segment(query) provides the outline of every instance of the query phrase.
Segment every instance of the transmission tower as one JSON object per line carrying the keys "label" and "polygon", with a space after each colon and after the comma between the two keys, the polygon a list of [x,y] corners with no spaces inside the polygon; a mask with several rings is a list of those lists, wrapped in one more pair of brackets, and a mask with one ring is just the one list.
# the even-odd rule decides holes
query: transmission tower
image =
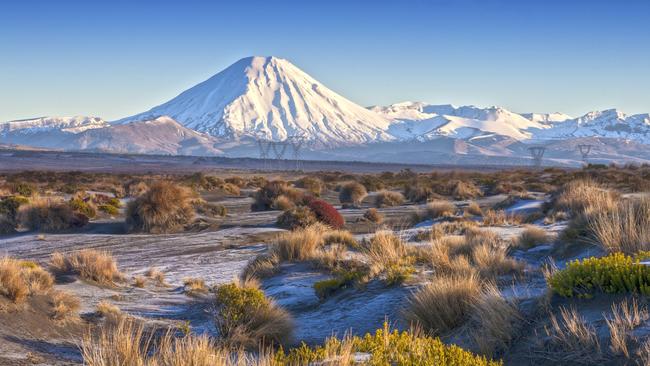
{"label": "transmission tower", "polygon": [[268,161],[270,152],[272,145],[272,141],[268,140],[265,138],[259,137],[261,138],[256,139],[259,150],[259,157],[262,161],[263,163],[263,169],[267,169],[268,167]]}
{"label": "transmission tower", "polygon": [[302,168],[301,152],[306,140],[304,133],[298,133],[288,137],[288,141],[289,141],[292,147],[293,157],[294,162],[295,160],[295,170],[298,171]]}
{"label": "transmission tower", "polygon": [[546,150],[546,147],[542,146],[532,146],[528,148],[528,150],[533,160],[533,163],[535,167],[541,167],[544,154]]}
{"label": "transmission tower", "polygon": [[582,157],[583,162],[586,164],[587,164],[587,160],[590,153],[593,145],[587,144],[579,144],[581,145],[577,145],[579,151]]}

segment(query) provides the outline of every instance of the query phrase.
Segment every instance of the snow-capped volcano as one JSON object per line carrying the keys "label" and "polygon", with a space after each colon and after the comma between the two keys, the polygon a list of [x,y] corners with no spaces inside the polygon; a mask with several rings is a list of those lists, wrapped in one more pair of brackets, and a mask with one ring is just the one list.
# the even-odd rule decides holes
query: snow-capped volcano
{"label": "snow-capped volcano", "polygon": [[189,128],[215,136],[236,139],[243,136],[251,136],[283,141],[289,136],[301,134],[308,140],[321,142],[325,145],[340,144],[353,144],[391,140],[392,136],[387,133],[389,120],[383,116],[361,107],[329,89],[285,59],[273,57],[249,57],[240,60],[209,79],[185,91],[173,99],[148,111],[114,122],[120,124],[167,115]]}

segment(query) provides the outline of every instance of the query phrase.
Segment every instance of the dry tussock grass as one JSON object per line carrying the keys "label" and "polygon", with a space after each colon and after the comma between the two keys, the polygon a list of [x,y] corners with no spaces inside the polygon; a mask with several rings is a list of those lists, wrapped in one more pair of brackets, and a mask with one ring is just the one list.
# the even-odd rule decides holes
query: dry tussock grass
{"label": "dry tussock grass", "polygon": [[485,226],[500,226],[517,225],[522,222],[522,218],[517,215],[508,215],[505,211],[501,210],[495,210],[489,209],[484,212],[482,224]]}
{"label": "dry tussock grass", "polygon": [[188,188],[176,185],[172,183],[163,181],[152,184],[147,191],[128,204],[126,215],[126,222],[130,231],[138,231],[152,233],[165,233],[179,231],[192,222],[195,216],[195,211],[193,203],[194,195]]}
{"label": "dry tussock grass", "polygon": [[87,222],[87,218],[75,215],[71,207],[66,203],[60,200],[44,199],[37,198],[32,200],[31,202],[20,207],[18,215],[18,220],[21,225],[31,230],[49,232],[53,232],[65,230],[75,227],[82,226]]}
{"label": "dry tussock grass", "polygon": [[465,213],[466,215],[481,216],[483,215],[483,211],[479,205],[475,202],[473,201],[468,204],[468,205],[465,209]]}
{"label": "dry tussock grass", "polygon": [[376,193],[375,200],[375,206],[380,208],[383,207],[388,207],[399,206],[403,204],[405,199],[401,193],[393,191],[381,191]]}
{"label": "dry tussock grass", "polygon": [[370,208],[364,212],[363,218],[368,221],[373,223],[378,224],[382,223],[384,219],[384,216],[375,208]]}
{"label": "dry tussock grass", "polygon": [[433,219],[441,217],[446,217],[455,215],[456,207],[452,202],[441,200],[431,201],[431,202],[427,203],[426,208],[426,212],[428,217]]}
{"label": "dry tussock grass", "polygon": [[359,244],[352,233],[346,230],[331,230],[326,233],[324,237],[324,245],[338,244],[342,244],[350,248],[358,248]]}
{"label": "dry tussock grass", "polygon": [[264,254],[260,255],[249,261],[243,271],[241,276],[243,279],[256,278],[266,278],[271,276],[278,272],[280,263],[281,262],[279,256],[275,253],[271,253],[269,254]]}
{"label": "dry tussock grass", "polygon": [[200,278],[185,278],[183,281],[184,289],[184,293],[190,296],[197,296],[207,294],[209,290],[204,280]]}
{"label": "dry tussock grass", "polygon": [[613,207],[594,207],[587,220],[587,228],[592,234],[592,239],[606,250],[610,252],[623,252],[627,254],[634,254],[640,251],[645,251],[650,249],[650,199],[645,198],[638,201],[624,201],[620,202]]}
{"label": "dry tussock grass", "polygon": [[276,256],[281,261],[302,261],[312,259],[317,249],[323,245],[324,241],[324,235],[326,228],[321,225],[313,225],[308,227],[290,232],[283,233],[271,247],[271,254]]}
{"label": "dry tussock grass", "polygon": [[36,293],[46,292],[51,289],[54,281],[51,275],[35,263],[31,262],[18,260],[8,257],[2,257],[0,260],[0,294],[17,303],[23,302],[29,296]]}
{"label": "dry tussock grass", "polygon": [[531,225],[527,225],[524,230],[519,237],[516,242],[516,247],[524,249],[528,249],[532,248],[541,244],[548,243],[551,239],[550,235],[543,229],[537,226]]}
{"label": "dry tussock grass", "polygon": [[650,318],[647,307],[643,306],[639,306],[638,302],[634,297],[629,301],[626,299],[617,304],[615,303],[612,304],[612,314],[611,318],[605,320],[610,332],[610,349],[616,354],[621,354],[628,358],[630,357],[629,344],[632,336],[628,333],[646,321]]}
{"label": "dry tussock grass", "polygon": [[476,276],[440,276],[435,278],[412,295],[409,299],[408,305],[404,312],[405,319],[413,325],[420,326],[427,331],[434,334],[444,334],[460,325],[468,318],[471,307],[476,301],[481,291],[481,286]]}
{"label": "dry tussock grass", "polygon": [[474,341],[483,355],[492,356],[507,349],[510,343],[517,335],[522,317],[515,303],[510,301],[505,298],[494,284],[489,283],[483,289],[477,299],[472,305],[472,319],[475,329],[471,334]]}
{"label": "dry tussock grass", "polygon": [[80,300],[74,296],[66,292],[62,291],[53,291],[50,298],[50,302],[52,306],[52,318],[56,320],[63,320],[68,319],[75,316],[80,308]]}
{"label": "dry tussock grass", "polygon": [[339,200],[342,204],[351,206],[358,207],[367,195],[367,191],[365,187],[361,184],[357,182],[351,182],[342,186],[339,195]]}
{"label": "dry tussock grass", "polygon": [[575,362],[577,361],[586,362],[593,362],[602,359],[602,351],[598,337],[595,330],[578,312],[574,307],[569,308],[561,307],[559,312],[559,316],[553,313],[549,313],[550,321],[550,325],[545,327],[546,334],[550,338],[548,351],[552,357],[559,360]]}
{"label": "dry tussock grass", "polygon": [[124,276],[119,270],[116,262],[110,253],[91,249],[84,249],[82,250],[64,254],[57,252],[53,253],[50,262],[50,267],[53,272],[58,275],[77,275],[83,279],[104,285],[113,285],[124,280]]}
{"label": "dry tussock grass", "polygon": [[371,277],[382,272],[391,271],[398,271],[410,272],[413,259],[406,244],[400,237],[391,231],[377,231],[373,237],[364,243],[363,248],[363,252],[368,259],[370,267]]}
{"label": "dry tussock grass", "polygon": [[165,278],[165,274],[161,271],[156,268],[151,267],[144,274],[144,276],[155,281],[159,286],[166,286]]}

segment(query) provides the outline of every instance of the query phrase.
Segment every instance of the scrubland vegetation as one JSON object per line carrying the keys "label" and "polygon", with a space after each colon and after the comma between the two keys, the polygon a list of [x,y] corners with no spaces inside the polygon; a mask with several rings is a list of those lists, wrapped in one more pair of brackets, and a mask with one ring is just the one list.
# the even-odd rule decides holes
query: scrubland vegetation
{"label": "scrubland vegetation", "polygon": [[[642,364],[650,360],[649,314],[646,296],[650,296],[650,183],[650,167],[589,166],[582,169],[507,170],[496,172],[445,172],[417,173],[407,170],[377,174],[313,173],[283,172],[262,175],[199,174],[171,176],[46,173],[41,176],[29,172],[0,176],[0,234],[19,239],[37,234],[42,242],[92,232],[89,248],[63,246],[47,260],[29,261],[29,250],[19,250],[0,260],[0,322],[12,311],[44,312],[49,322],[79,322],[91,329],[79,340],[84,363],[90,365],[310,365],[408,365],[423,364],[476,365],[521,364]],[[120,267],[116,260],[130,254],[127,247],[115,258],[101,235],[121,235],[127,240],[150,234],[171,246],[183,246],[187,237],[197,237],[207,245],[185,255],[197,258],[234,255],[238,250],[251,250],[237,271],[207,262],[186,262],[174,257],[171,278],[155,267],[166,267],[165,260],[128,262],[148,264],[144,268]],[[156,319],[163,328],[154,327],[146,315],[130,314],[129,298],[159,295],[187,305],[188,322],[176,313],[173,319]],[[87,298],[59,289],[64,285],[72,289],[92,287],[115,293],[92,302],[93,315],[77,316]],[[351,331],[301,344],[305,318],[325,335],[334,324],[348,324]],[[344,313],[368,305],[367,313],[382,311],[371,323],[359,323],[364,315]],[[212,244],[211,233],[230,229],[226,243]],[[104,234],[107,223],[125,228],[124,232]],[[210,277],[190,266],[215,266]],[[256,230],[245,242],[240,227]],[[202,336],[195,333],[195,324],[199,322]],[[200,322],[207,316],[211,326]]]}

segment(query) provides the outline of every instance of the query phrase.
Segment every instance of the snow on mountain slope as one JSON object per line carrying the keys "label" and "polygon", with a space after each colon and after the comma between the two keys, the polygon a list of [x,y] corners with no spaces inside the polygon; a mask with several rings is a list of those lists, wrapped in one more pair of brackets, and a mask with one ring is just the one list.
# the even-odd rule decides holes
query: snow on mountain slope
{"label": "snow on mountain slope", "polygon": [[481,108],[473,106],[466,106],[456,107],[452,105],[428,105],[418,102],[404,102],[385,107],[372,107],[371,110],[381,114],[392,121],[387,132],[400,139],[408,139],[425,140],[439,135],[464,139],[493,134],[501,135],[524,141],[532,136],[528,129],[542,130],[545,126],[536,121],[527,118],[499,107]]}
{"label": "snow on mountain slope", "polygon": [[[223,152],[214,146],[218,141],[214,138],[194,131],[183,126],[169,117],[162,116],[153,120],[135,122],[122,125],[110,125],[104,122],[101,126],[95,127],[91,124],[62,123],[62,128],[57,128],[50,125],[46,128],[38,124],[34,125],[29,123],[17,128],[0,133],[0,143],[61,150],[101,151],[117,153],[163,154],[184,155],[219,155]],[[85,120],[81,117],[78,121]]]}
{"label": "snow on mountain slope", "polygon": [[154,118],[161,115],[168,115],[189,128],[215,136],[237,139],[242,136],[261,136],[275,140],[284,140],[289,136],[301,133],[310,141],[318,141],[325,145],[365,143],[380,140],[391,140],[392,136],[386,133],[389,123],[387,118],[361,107],[329,89],[286,60],[274,57],[249,57],[241,60],[207,80],[185,91],[171,100],[148,111],[114,122],[120,124],[138,120]]}
{"label": "snow on mountain slope", "polygon": [[29,119],[11,121],[0,123],[0,135],[5,135],[11,133],[21,133],[28,134],[37,132],[54,131],[61,131],[73,133],[78,133],[90,129],[101,128],[109,126],[107,122],[98,117],[75,116],[77,117],[44,117]]}
{"label": "snow on mountain slope", "polygon": [[641,143],[650,144],[650,114],[640,114],[629,116],[622,112],[615,109],[609,109],[609,110],[590,112],[580,117],[560,122],[553,123],[549,128],[538,131],[533,131],[535,138],[540,139],[560,139],[580,137],[591,137],[620,138],[633,140]]}

